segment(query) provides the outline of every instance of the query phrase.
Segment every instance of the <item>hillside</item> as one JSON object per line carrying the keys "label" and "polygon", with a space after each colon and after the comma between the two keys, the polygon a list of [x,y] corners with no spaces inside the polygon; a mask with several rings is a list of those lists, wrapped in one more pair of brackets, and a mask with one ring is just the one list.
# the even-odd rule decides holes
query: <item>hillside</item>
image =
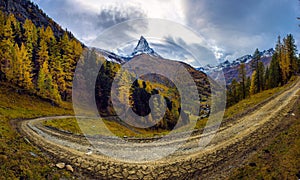
{"label": "hillside", "polygon": [[65,171],[59,171],[51,165],[55,161],[41,151],[30,143],[26,137],[20,135],[15,126],[11,124],[10,120],[15,119],[19,120],[24,119],[45,116],[51,116],[68,114],[73,114],[71,103],[64,103],[61,108],[53,106],[49,103],[44,101],[37,97],[26,93],[22,93],[22,89],[19,88],[6,83],[0,83],[0,136],[0,179],[54,179],[60,177],[70,177],[69,173]]}
{"label": "hillside", "polygon": [[[62,29],[60,25],[59,25],[49,17],[35,4],[29,0],[3,0],[1,1],[0,2],[0,9],[1,11],[6,13],[7,14],[14,14],[14,15],[19,22],[24,23],[26,19],[30,19],[36,27],[42,27],[42,26],[46,27],[50,26],[53,31],[55,36],[58,37],[62,37],[65,32],[66,31]],[[71,38],[73,38],[73,35],[69,32],[68,32]]]}
{"label": "hillside", "polygon": [[[176,125],[177,121],[179,113],[183,119],[182,124],[183,126],[189,122],[189,116],[185,113],[192,113],[182,111],[180,114],[181,108],[180,102],[182,97],[179,94],[178,90],[171,80],[166,77],[156,74],[149,74],[137,78],[133,71],[129,72],[122,72],[122,81],[117,78],[116,83],[120,84],[120,87],[116,90],[110,89],[112,88],[112,84],[116,77],[116,74],[120,72],[121,65],[111,61],[104,61],[99,73],[96,83],[96,101],[100,114],[105,117],[116,116],[116,113],[113,106],[111,96],[111,91],[116,91],[118,96],[117,102],[122,104],[126,103],[125,96],[130,97],[131,107],[135,113],[141,116],[147,116],[151,111],[149,105],[149,101],[152,95],[160,94],[166,102],[168,107],[166,113],[162,121],[155,126],[154,129],[161,128],[161,129],[170,130]],[[191,80],[195,83],[199,96],[198,102],[193,102],[190,104],[198,104],[201,112],[194,112],[193,115],[197,116],[201,115],[208,116],[209,112],[210,103],[209,99],[211,94],[210,83],[207,76],[203,73],[196,70],[194,68],[187,64],[170,60],[164,59],[160,57],[154,57],[143,53],[132,58],[131,61],[134,61],[134,67],[142,71],[146,68],[151,68],[151,67],[144,65],[145,60],[156,68],[163,67],[162,64],[170,68],[166,71],[176,68],[180,65],[190,74],[193,79]],[[129,94],[126,91],[121,85],[122,82],[133,82]],[[185,87],[193,86],[193,84],[187,84]],[[140,122],[132,122],[137,125]],[[194,107],[190,107],[190,109],[195,109]],[[83,67],[89,67],[87,65]],[[124,113],[126,113],[125,109]]]}
{"label": "hillside", "polygon": [[[17,3],[10,1],[1,2],[0,8],[9,10],[4,11],[0,11],[0,82],[8,82],[21,88],[25,91],[35,94],[58,105],[63,101],[70,101],[71,98],[73,74],[77,63],[84,47],[78,40],[73,37],[66,31],[61,30],[57,24],[51,23],[51,19],[46,17],[38,8],[29,2],[25,1],[24,7],[28,7],[28,12],[21,8],[15,6]],[[30,13],[30,6],[34,12],[39,11],[38,17],[34,16],[29,16],[30,19],[22,19],[27,17],[25,12]],[[39,26],[43,21],[48,22],[47,26]],[[40,16],[43,19],[39,20]]]}
{"label": "hillside", "polygon": [[[55,23],[48,17],[36,6],[32,3],[28,1],[12,1],[8,0],[1,3],[0,6],[3,11],[0,14],[2,26],[0,33],[1,52],[0,57],[0,81],[10,83],[28,93],[34,94],[59,106],[65,101],[71,101],[73,82],[73,76],[78,61],[82,54],[83,48],[79,41],[72,37],[68,32],[61,30],[60,26]],[[170,87],[167,79],[158,77],[156,82],[137,80],[136,84],[133,84],[131,94],[132,107],[135,112],[140,115],[146,115],[150,113],[149,105],[149,100],[152,95],[161,93],[163,95],[168,105],[166,116],[157,128],[170,129],[176,125],[178,117],[184,117],[183,125],[188,123],[189,119],[185,112],[181,110],[180,102],[178,92],[174,86]],[[108,61],[113,58],[113,53],[101,49],[98,53],[104,61],[104,65],[100,71],[96,88],[96,97],[100,112],[108,116],[115,115],[109,95],[111,91],[110,86],[116,74],[120,68],[120,64]],[[154,60],[159,68],[159,62],[169,62],[171,71],[172,67],[176,67],[176,62],[164,59],[157,54],[149,45],[145,38],[142,36],[133,52],[129,57],[119,57],[115,55],[121,62],[129,61],[139,58]],[[181,63],[193,77],[198,89],[199,95],[199,99],[203,102],[201,106],[207,110],[200,113],[208,116],[209,111],[210,85],[206,75],[196,70],[187,64]],[[163,91],[156,89],[164,89],[164,93]],[[199,115],[198,111],[194,115]],[[197,105],[200,106],[199,100]],[[96,62],[91,63],[96,65]],[[98,93],[101,96],[97,97]],[[138,64],[136,66],[143,66]]]}

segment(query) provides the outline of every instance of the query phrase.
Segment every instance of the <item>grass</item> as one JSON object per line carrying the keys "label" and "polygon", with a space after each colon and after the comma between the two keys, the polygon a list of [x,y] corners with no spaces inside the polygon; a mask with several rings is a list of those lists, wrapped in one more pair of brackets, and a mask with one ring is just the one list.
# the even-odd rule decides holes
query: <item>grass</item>
{"label": "grass", "polygon": [[82,135],[82,134],[93,135],[99,135],[99,134],[108,136],[112,134],[106,131],[106,127],[114,134],[120,137],[127,136],[136,136],[138,135],[134,132],[116,122],[105,120],[103,120],[106,126],[105,128],[102,123],[101,125],[99,121],[99,120],[94,119],[90,119],[78,120],[75,118],[68,118],[64,119],[56,119],[44,121],[43,124],[46,126],[54,127],[54,128],[66,131],[73,132],[71,133]]}
{"label": "grass", "polygon": [[55,168],[51,166],[51,160],[44,155],[41,151],[26,142],[22,136],[16,132],[14,128],[10,126],[9,120],[14,119],[25,119],[46,116],[74,114],[71,108],[71,104],[66,103],[61,106],[63,107],[53,107],[50,103],[43,101],[36,97],[25,94],[20,94],[16,91],[17,87],[11,87],[10,85],[1,83],[0,86],[0,155],[0,179],[58,179],[61,177],[70,177],[69,173],[61,170],[59,171]]}
{"label": "grass", "polygon": [[294,110],[295,116],[286,117],[293,119],[289,119],[290,125],[288,129],[283,131],[279,135],[274,138],[274,140],[267,145],[261,150],[256,154],[252,156],[245,166],[238,169],[234,171],[229,179],[300,179],[300,130],[300,102],[298,99],[298,104]]}
{"label": "grass", "polygon": [[75,134],[82,135],[84,134],[89,135],[97,135],[112,136],[125,137],[123,136],[132,137],[152,137],[156,135],[161,135],[166,134],[169,132],[167,131],[160,130],[152,131],[148,131],[143,129],[135,128],[131,128],[135,130],[132,130],[116,122],[103,119],[102,118],[103,123],[98,119],[99,120],[93,119],[83,119],[78,120],[75,118],[67,118],[65,119],[59,119],[47,120],[43,122],[43,125],[55,128],[61,130],[71,132]]}
{"label": "grass", "polygon": [[241,112],[245,111],[245,110],[255,106],[262,102],[268,98],[280,92],[290,86],[296,79],[296,77],[293,77],[289,83],[281,87],[274,88],[269,90],[266,90],[260,93],[255,94],[248,98],[243,100],[236,104],[226,109],[224,115],[224,119],[233,117]]}

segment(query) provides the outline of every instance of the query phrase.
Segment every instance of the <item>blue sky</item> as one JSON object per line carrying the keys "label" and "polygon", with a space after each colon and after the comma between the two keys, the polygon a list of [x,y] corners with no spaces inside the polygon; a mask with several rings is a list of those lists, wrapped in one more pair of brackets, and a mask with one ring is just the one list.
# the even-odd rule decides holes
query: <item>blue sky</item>
{"label": "blue sky", "polygon": [[146,1],[134,0],[38,0],[32,0],[52,18],[61,25],[71,31],[76,37],[87,45],[106,29],[112,26],[125,21],[140,18],[157,18],[170,20],[183,25],[195,32],[205,39],[208,45],[208,51],[212,52],[216,59],[224,59],[233,60],[246,54],[252,54],[256,48],[263,50],[273,48],[278,35],[284,36],[289,33],[293,34],[297,44],[299,47],[300,29],[298,25],[300,21],[295,18],[300,16],[300,2],[297,0],[196,0],[150,0]]}

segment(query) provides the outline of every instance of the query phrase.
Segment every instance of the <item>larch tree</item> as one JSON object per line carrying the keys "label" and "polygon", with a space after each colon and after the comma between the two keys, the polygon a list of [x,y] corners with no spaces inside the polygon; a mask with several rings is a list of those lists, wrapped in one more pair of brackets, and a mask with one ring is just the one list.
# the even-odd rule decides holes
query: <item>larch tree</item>
{"label": "larch tree", "polygon": [[0,70],[5,76],[9,81],[13,79],[13,73],[12,68],[14,48],[15,41],[14,40],[14,35],[12,27],[12,24],[15,19],[13,15],[9,15],[6,20],[3,29],[3,33],[2,40],[0,44],[1,50],[1,58],[0,62],[1,62]]}
{"label": "larch tree", "polygon": [[248,77],[246,83],[246,97],[249,97],[250,95],[250,89],[251,83],[251,79],[252,78]]}
{"label": "larch tree", "polygon": [[269,67],[267,65],[266,70],[264,76],[264,82],[265,90],[269,89],[270,87],[270,78],[269,73],[270,75],[269,71]]}
{"label": "larch tree", "polygon": [[23,43],[24,41],[28,54],[30,60],[35,61],[35,51],[37,46],[38,40],[38,35],[36,26],[35,26],[31,20],[27,19],[26,19],[23,26],[24,31],[23,40],[24,38]]}
{"label": "larch tree", "polygon": [[42,97],[48,99],[50,99],[59,104],[61,101],[60,95],[59,94],[57,85],[54,83],[53,82],[52,76],[49,72],[48,61],[44,61],[40,69],[38,76],[38,94]]}
{"label": "larch tree", "polygon": [[296,74],[298,69],[297,64],[297,58],[296,53],[297,55],[297,49],[295,43],[295,41],[292,35],[293,34],[288,34],[286,38],[284,40],[284,46],[286,54],[285,53],[286,62],[287,60],[289,65],[288,72],[288,80],[294,74]]}
{"label": "larch tree", "polygon": [[38,53],[37,52],[38,58],[38,71],[44,63],[46,60],[48,65],[49,61],[48,63],[49,60],[49,56],[48,47],[46,40],[46,36],[45,38],[44,33],[45,35],[43,27],[41,28],[39,28],[40,39]]}
{"label": "larch tree", "polygon": [[275,51],[274,55],[272,57],[271,64],[270,62],[269,75],[269,87],[272,88],[278,87],[281,84],[282,80],[282,72],[280,68],[279,59],[279,52],[277,51]]}
{"label": "larch tree", "polygon": [[67,32],[65,32],[60,42],[60,46],[62,57],[62,63],[61,63],[63,70],[66,89],[62,94],[63,94],[63,99],[66,100],[71,96],[72,83],[73,79],[73,73],[75,66],[75,59],[73,53],[72,47],[70,42],[69,37]]}
{"label": "larch tree", "polygon": [[245,99],[246,97],[246,77],[247,79],[246,74],[246,67],[244,63],[242,63],[239,68],[239,82],[241,87],[241,91],[242,99]]}
{"label": "larch tree", "polygon": [[22,43],[20,48],[19,51],[19,56],[21,64],[21,77],[20,86],[25,88],[27,90],[34,90],[33,77],[32,79],[33,75],[32,73],[33,69],[31,58],[30,60],[28,53],[24,44]]}
{"label": "larch tree", "polygon": [[257,87],[257,74],[256,76],[257,72],[255,71],[253,71],[251,79],[251,83],[249,91],[250,95],[254,95],[256,93]]}
{"label": "larch tree", "polygon": [[265,90],[265,85],[264,87],[265,83],[264,77],[265,73],[265,68],[263,62],[259,62],[257,75],[258,73],[260,74],[258,75],[257,76],[258,83],[260,84],[260,88],[257,88],[257,92],[261,92],[261,91]]}
{"label": "larch tree", "polygon": [[261,55],[258,49],[256,49],[253,55],[252,68],[253,71],[256,71],[255,76],[256,74],[256,88],[255,93],[260,92],[262,89],[262,79],[261,75],[262,77],[262,71],[261,73],[262,68],[260,66],[261,59]]}

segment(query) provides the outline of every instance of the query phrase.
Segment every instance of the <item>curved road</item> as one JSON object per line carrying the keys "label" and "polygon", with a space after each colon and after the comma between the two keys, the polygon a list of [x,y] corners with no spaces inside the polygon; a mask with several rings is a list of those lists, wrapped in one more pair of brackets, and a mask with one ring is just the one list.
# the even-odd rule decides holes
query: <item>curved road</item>
{"label": "curved road", "polygon": [[[90,138],[90,142],[83,137],[54,130],[43,126],[42,121],[53,119],[64,118],[69,116],[49,117],[20,121],[15,122],[19,131],[35,144],[60,160],[72,164],[76,169],[88,173],[90,177],[107,179],[116,178],[139,179],[143,178],[148,179],[186,178],[191,179],[205,178],[212,179],[225,177],[233,168],[235,168],[245,160],[250,154],[254,152],[268,139],[286,127],[288,122],[285,121],[285,117],[290,115],[290,111],[298,98],[298,91],[300,87],[300,82],[298,77],[298,81],[281,93],[275,96],[253,111],[231,122],[224,123],[206,148],[202,149],[199,148],[199,139],[209,136],[209,133],[205,134],[196,134],[187,139],[177,135],[161,141],[155,141],[147,143],[140,139],[136,142],[130,143],[130,145],[115,138]],[[163,152],[171,150],[171,148],[184,141],[184,145],[171,155],[159,160],[148,162],[140,162],[143,155],[148,154],[149,150],[154,146]],[[105,156],[94,147],[100,147],[105,151],[115,154],[121,154],[122,158],[131,160],[128,162],[118,160]],[[136,161],[131,158],[125,150],[135,150]],[[152,157],[145,157],[146,160]],[[92,154],[87,153],[89,150]],[[155,157],[155,153],[151,155]],[[94,146],[91,146],[91,141]]]}

